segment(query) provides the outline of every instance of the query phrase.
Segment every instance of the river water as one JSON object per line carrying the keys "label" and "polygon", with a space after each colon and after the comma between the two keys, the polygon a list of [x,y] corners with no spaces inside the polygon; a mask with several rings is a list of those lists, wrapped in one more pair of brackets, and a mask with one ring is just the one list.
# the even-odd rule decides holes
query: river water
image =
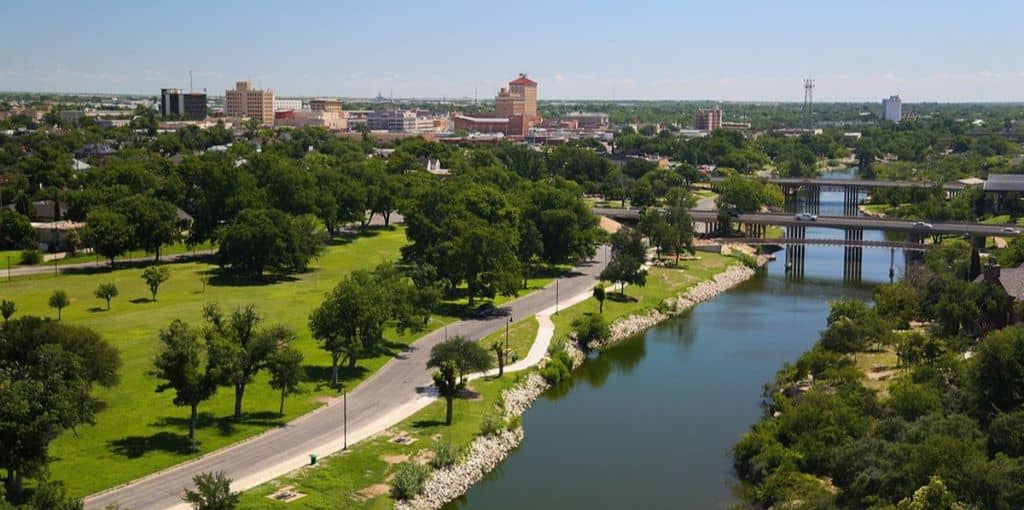
{"label": "river water", "polygon": [[[868,299],[873,285],[889,281],[890,250],[865,248],[861,283],[844,283],[842,247],[806,247],[804,278],[796,282],[785,273],[783,252],[752,280],[587,361],[575,374],[570,384],[547,391],[522,418],[526,436],[524,442],[495,470],[447,509],[601,509],[606,508],[723,509],[736,502],[729,449],[761,415],[760,398],[762,387],[786,361],[793,361],[814,343],[825,322],[829,301],[845,296]],[[821,214],[842,215],[842,193],[824,193],[821,203]],[[807,235],[838,235],[825,229],[808,229]],[[883,239],[880,232],[865,232],[864,239]],[[897,275],[901,272],[902,255],[896,252]]]}

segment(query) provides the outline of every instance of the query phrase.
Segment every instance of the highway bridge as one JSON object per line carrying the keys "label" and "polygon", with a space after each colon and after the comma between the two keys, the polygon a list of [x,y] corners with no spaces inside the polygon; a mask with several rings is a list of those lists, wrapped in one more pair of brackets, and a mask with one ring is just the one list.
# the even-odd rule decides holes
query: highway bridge
{"label": "highway bridge", "polygon": [[[800,178],[773,177],[762,180],[777,185],[784,189],[801,188],[814,188],[832,190],[854,189],[865,190],[884,188],[892,188],[905,189],[909,188],[926,189],[941,186],[946,192],[959,192],[965,190],[968,186],[960,182],[938,183],[926,181],[918,181],[898,180],[894,181],[882,180],[847,179]],[[710,177],[712,187],[725,181],[725,177]]]}

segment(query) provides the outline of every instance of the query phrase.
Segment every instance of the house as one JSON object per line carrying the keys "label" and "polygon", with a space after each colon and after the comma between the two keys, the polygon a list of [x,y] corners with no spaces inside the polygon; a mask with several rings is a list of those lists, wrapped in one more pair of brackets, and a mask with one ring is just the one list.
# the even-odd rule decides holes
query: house
{"label": "house", "polygon": [[55,221],[59,218],[63,218],[67,214],[68,210],[66,205],[60,203],[59,216],[57,214],[57,206],[55,200],[42,200],[32,202],[33,209],[32,219],[41,222],[51,222]]}
{"label": "house", "polygon": [[1001,269],[994,259],[990,258],[988,264],[983,268],[983,272],[975,279],[975,283],[985,282],[1002,286],[1005,291],[1016,301],[1024,301],[1024,264],[1015,268]]}
{"label": "house", "polygon": [[31,225],[35,232],[39,250],[45,252],[51,252],[66,251],[69,247],[69,243],[76,232],[84,227],[86,223],[67,221],[49,222],[32,222]]}

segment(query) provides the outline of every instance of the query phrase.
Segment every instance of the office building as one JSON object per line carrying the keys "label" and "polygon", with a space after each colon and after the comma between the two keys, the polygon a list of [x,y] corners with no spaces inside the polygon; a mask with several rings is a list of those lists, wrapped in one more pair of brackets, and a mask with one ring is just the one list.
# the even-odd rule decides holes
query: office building
{"label": "office building", "polygon": [[902,119],[902,103],[900,98],[898,95],[894,95],[889,98],[882,100],[881,117],[882,121],[890,121],[898,124]]}
{"label": "office building", "polygon": [[537,82],[531,80],[524,74],[520,74],[517,78],[509,82],[509,86],[501,89],[495,99],[495,112],[491,114],[460,115],[454,118],[454,129],[465,129],[473,132],[502,133],[506,135],[523,136],[533,127],[540,124],[542,119],[537,115]]}
{"label": "office building", "polygon": [[309,101],[309,109],[312,111],[324,111],[341,113],[343,110],[341,101],[329,99],[314,99]]}
{"label": "office building", "polygon": [[300,99],[294,99],[274,98],[273,103],[275,112],[282,111],[297,111],[303,109],[303,101]]}
{"label": "office building", "polygon": [[253,89],[248,81],[238,81],[234,90],[226,90],[225,95],[225,115],[230,118],[240,118],[245,117],[258,120],[261,125],[266,126],[274,125],[274,103],[273,92],[269,90]]}
{"label": "office building", "polygon": [[710,109],[700,109],[695,112],[694,117],[694,129],[702,131],[713,131],[722,127],[722,110],[717,106]]}
{"label": "office building", "polygon": [[206,118],[207,114],[207,97],[205,93],[188,92],[186,93],[178,89],[170,88],[161,89],[160,113],[163,118],[174,117],[190,120],[202,120]]}
{"label": "office building", "polygon": [[435,117],[410,110],[375,110],[368,113],[366,120],[366,126],[371,130],[412,133],[426,133],[435,131]]}
{"label": "office building", "polygon": [[591,130],[592,129],[606,129],[609,125],[609,118],[607,114],[603,113],[577,112],[572,112],[565,115],[564,120],[575,121],[577,129]]}
{"label": "office building", "polygon": [[346,129],[348,125],[343,113],[330,111],[288,110],[275,112],[275,126],[289,126],[301,128],[310,127],[320,127],[335,131]]}

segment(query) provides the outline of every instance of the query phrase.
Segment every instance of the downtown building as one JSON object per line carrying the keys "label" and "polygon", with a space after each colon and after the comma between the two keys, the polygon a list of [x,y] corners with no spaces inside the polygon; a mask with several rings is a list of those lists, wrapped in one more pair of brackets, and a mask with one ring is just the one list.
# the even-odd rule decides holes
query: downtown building
{"label": "downtown building", "polygon": [[274,101],[273,92],[269,90],[253,89],[248,81],[238,81],[233,90],[226,90],[225,95],[225,115],[230,118],[242,118],[246,117],[257,120],[262,126],[272,126],[274,122]]}
{"label": "downtown building", "polygon": [[883,121],[890,121],[898,124],[902,119],[902,101],[898,95],[894,95],[886,99],[882,99],[881,112],[880,116]]}
{"label": "downtown building", "polygon": [[722,127],[722,123],[723,113],[719,106],[708,109],[700,109],[695,112],[694,117],[694,129],[701,131],[713,131]]}
{"label": "downtown building", "polygon": [[509,136],[525,136],[531,128],[542,123],[537,108],[537,82],[531,80],[524,74],[520,74],[517,78],[509,82],[508,87],[501,88],[495,99],[495,113],[489,114],[453,115],[454,129],[480,133],[502,133]]}
{"label": "downtown building", "polygon": [[201,93],[195,92],[182,92],[180,89],[170,88],[161,89],[160,113],[163,118],[170,118],[174,117],[186,120],[204,120],[207,116],[207,96],[205,92]]}

